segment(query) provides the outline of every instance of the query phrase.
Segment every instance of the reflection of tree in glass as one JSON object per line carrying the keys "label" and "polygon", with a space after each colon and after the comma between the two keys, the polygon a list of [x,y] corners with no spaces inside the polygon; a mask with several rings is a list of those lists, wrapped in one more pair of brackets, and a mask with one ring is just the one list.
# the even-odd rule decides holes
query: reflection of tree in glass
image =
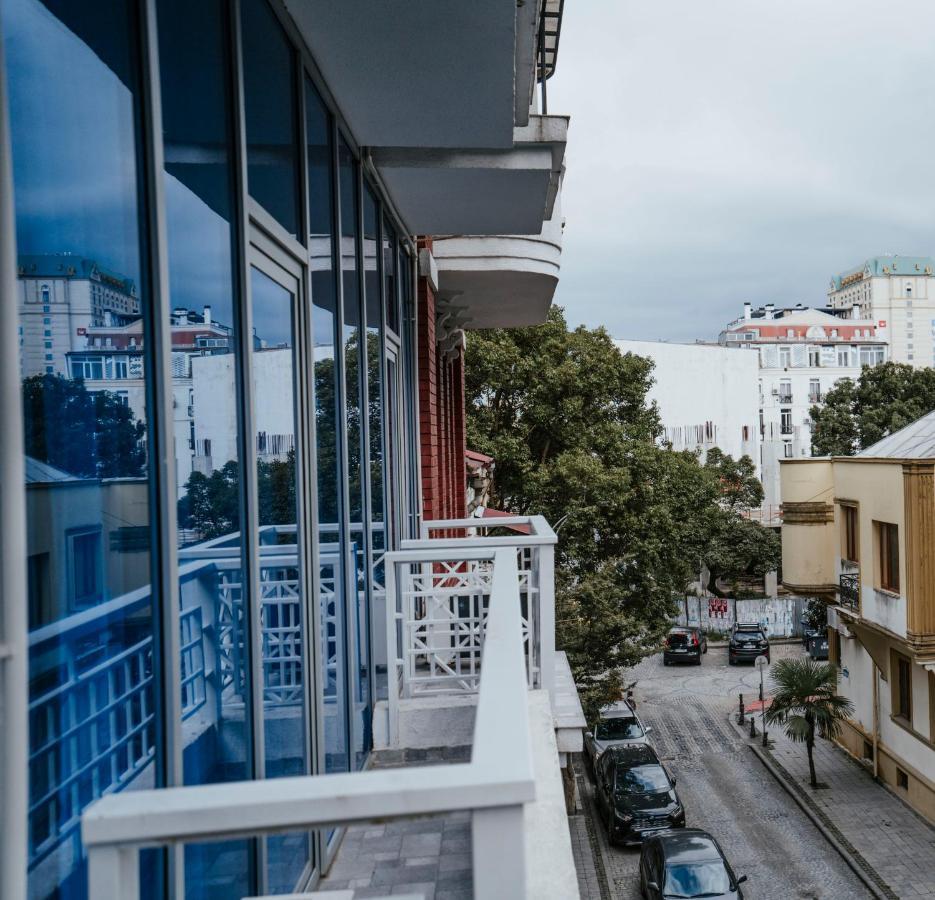
{"label": "reflection of tree in glass", "polygon": [[[200,540],[209,540],[239,531],[239,464],[232,460],[208,476],[194,471],[187,481],[185,495],[178,503],[178,517],[180,527],[198,532]],[[295,451],[290,449],[285,460],[257,460],[257,482],[260,525],[296,524]],[[286,538],[286,543],[294,542],[294,538]]]}
{"label": "reflection of tree in glass", "polygon": [[88,392],[82,379],[71,380],[59,375],[45,375],[26,378],[23,382],[23,401],[26,454],[73,475],[102,478],[125,477],[144,477],[146,472],[145,426],[121,398],[107,391]]}
{"label": "reflection of tree in glass", "polygon": [[[338,517],[336,484],[337,476],[335,426],[335,394],[334,359],[320,359],[315,365],[316,417],[318,457],[319,503],[319,517],[321,522],[336,522]],[[352,509],[352,521],[360,521],[361,476],[359,451],[361,423],[358,391],[359,353],[359,334],[356,328],[345,344],[345,354],[347,397],[347,418],[349,466],[349,491]],[[369,389],[368,412],[370,426],[369,451],[374,507],[378,507],[376,496],[380,494],[379,507],[382,511],[382,408],[380,392],[380,335],[368,333],[367,343]]]}

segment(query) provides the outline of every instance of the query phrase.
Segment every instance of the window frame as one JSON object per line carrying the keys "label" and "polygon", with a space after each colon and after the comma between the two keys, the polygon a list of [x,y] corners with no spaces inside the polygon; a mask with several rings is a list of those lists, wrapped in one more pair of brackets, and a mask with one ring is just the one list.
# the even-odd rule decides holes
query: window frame
{"label": "window frame", "polygon": [[913,710],[912,661],[908,656],[891,647],[890,658],[891,709],[891,716],[898,722],[912,728]]}
{"label": "window frame", "polygon": [[839,501],[839,507],[842,515],[840,536],[841,540],[841,559],[852,564],[859,565],[860,561],[860,539],[859,504],[854,501]]}
{"label": "window frame", "polygon": [[875,555],[875,588],[881,591],[899,595],[901,590],[900,563],[899,528],[897,524],[875,520],[873,522]]}

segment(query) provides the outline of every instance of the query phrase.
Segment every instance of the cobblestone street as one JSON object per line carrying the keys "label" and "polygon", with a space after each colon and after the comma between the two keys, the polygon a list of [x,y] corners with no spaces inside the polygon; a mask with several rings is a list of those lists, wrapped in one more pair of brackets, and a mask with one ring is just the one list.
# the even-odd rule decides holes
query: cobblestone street
{"label": "cobblestone street", "polygon": [[[737,874],[747,874],[749,881],[743,887],[744,896],[753,900],[782,900],[816,898],[823,900],[856,900],[872,896],[806,816],[766,770],[727,721],[728,712],[736,706],[738,692],[753,700],[759,685],[759,674],[750,666],[728,667],[725,649],[712,647],[700,667],[663,667],[660,656],[647,659],[629,675],[639,681],[636,690],[637,710],[646,725],[654,728],[650,738],[661,759],[678,780],[677,789],[687,811],[687,825],[708,830],[720,841]],[[578,875],[583,898],[601,900],[638,898],[638,848],[610,848],[594,807],[592,782],[579,760],[577,780],[587,815],[572,819],[573,842],[580,843],[587,838],[598,845],[597,866],[584,865]],[[798,645],[774,645],[773,660],[801,652]]]}

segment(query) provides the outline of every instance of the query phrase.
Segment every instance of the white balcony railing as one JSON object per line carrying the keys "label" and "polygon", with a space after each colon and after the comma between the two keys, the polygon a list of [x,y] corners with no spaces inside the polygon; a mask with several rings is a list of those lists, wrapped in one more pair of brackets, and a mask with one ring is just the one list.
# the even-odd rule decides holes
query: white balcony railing
{"label": "white balcony railing", "polygon": [[[473,881],[475,896],[487,898],[519,898],[527,896],[528,875],[523,805],[535,799],[536,789],[527,696],[529,623],[524,624],[521,589],[524,579],[517,561],[530,547],[552,547],[546,534],[526,536],[526,548],[518,548],[516,539],[491,545],[500,538],[428,540],[432,548],[421,551],[421,564],[435,569],[434,555],[455,559],[454,547],[439,545],[462,541],[472,542],[452,571],[478,571],[477,582],[470,585],[474,596],[483,597],[483,609],[470,640],[475,644],[480,638],[478,698],[470,763],[301,777],[117,793],[106,796],[91,806],[82,816],[82,838],[88,854],[89,895],[99,900],[133,900],[139,896],[139,850],[145,847],[166,846],[328,827],[455,810],[472,811]],[[387,572],[414,564],[419,552],[410,549],[387,555]],[[552,578],[539,569],[540,608],[544,583]],[[527,588],[526,604],[533,602]]]}

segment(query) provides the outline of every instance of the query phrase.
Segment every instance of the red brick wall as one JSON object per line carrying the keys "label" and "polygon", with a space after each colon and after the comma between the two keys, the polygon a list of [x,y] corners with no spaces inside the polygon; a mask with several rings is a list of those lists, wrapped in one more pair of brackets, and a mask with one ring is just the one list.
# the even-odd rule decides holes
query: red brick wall
{"label": "red brick wall", "polygon": [[[418,318],[418,376],[420,443],[422,483],[422,512],[425,520],[463,517],[466,513],[464,397],[464,370],[463,351],[453,360],[446,362],[438,351],[436,340],[436,298],[427,278],[420,276],[417,284]],[[431,249],[431,239],[420,239],[419,248]]]}

